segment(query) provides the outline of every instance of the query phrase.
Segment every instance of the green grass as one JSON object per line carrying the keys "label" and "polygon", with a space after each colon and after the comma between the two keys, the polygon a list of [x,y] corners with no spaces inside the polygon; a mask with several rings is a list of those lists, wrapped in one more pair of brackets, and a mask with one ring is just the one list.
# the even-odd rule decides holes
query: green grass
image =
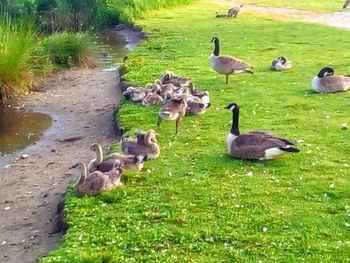
{"label": "green grass", "polygon": [[24,93],[34,86],[40,77],[44,76],[52,70],[52,66],[47,56],[44,52],[40,44],[40,41],[32,24],[27,22],[16,21],[11,21],[11,19],[0,19],[0,105],[13,102],[16,96]]}
{"label": "green grass", "polygon": [[80,33],[69,33],[65,32],[55,34],[48,37],[43,41],[43,46],[45,51],[49,56],[52,63],[58,67],[68,67],[79,66],[83,64],[88,62],[93,56],[94,51],[92,45],[92,41],[88,34]]}
{"label": "green grass", "polygon": [[[140,174],[129,173],[123,174],[124,187],[98,197],[78,198],[68,195],[66,211],[70,227],[61,245],[41,262],[284,262],[348,262],[350,258],[350,225],[349,130],[341,130],[341,124],[349,120],[349,92],[327,95],[315,94],[309,90],[311,79],[323,66],[332,65],[338,73],[348,73],[350,33],[332,28],[302,23],[279,21],[259,15],[246,14],[233,22],[213,18],[212,11],[215,7],[201,2],[188,7],[154,12],[138,22],[151,37],[129,56],[126,65],[129,72],[125,77],[129,82],[142,85],[154,80],[166,69],[191,78],[199,89],[211,91],[212,106],[204,115],[185,118],[181,123],[179,136],[174,134],[175,124],[167,121],[161,125],[158,138],[162,151],[159,159],[146,162],[144,170]],[[295,141],[304,140],[298,146],[302,152],[267,162],[251,162],[232,159],[226,152],[225,137],[230,128],[231,112],[223,108],[232,101],[241,105],[241,131],[266,130]],[[212,51],[211,38],[214,34],[220,38],[223,52],[237,56],[253,64],[256,73],[231,76],[229,85],[225,85],[224,77],[210,69],[208,57]],[[134,130],[155,128],[158,107],[147,108],[124,101],[119,112],[120,123],[132,134]],[[270,61],[280,55],[285,55],[293,61],[294,68],[287,72],[270,72]],[[247,176],[250,171],[254,176]]]}
{"label": "green grass", "polygon": [[331,12],[338,11],[342,10],[342,7],[345,1],[346,0],[321,0],[323,1],[315,0],[295,0],[291,1],[273,0],[246,0],[241,2],[252,3],[262,5],[272,6],[285,7],[299,8],[304,9],[308,9],[316,11],[322,11]]}

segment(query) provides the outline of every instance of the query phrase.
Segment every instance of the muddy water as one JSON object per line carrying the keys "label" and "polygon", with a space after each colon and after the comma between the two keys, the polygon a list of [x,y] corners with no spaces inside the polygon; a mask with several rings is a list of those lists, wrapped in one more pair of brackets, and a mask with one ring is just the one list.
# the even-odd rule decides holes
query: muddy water
{"label": "muddy water", "polygon": [[28,112],[21,110],[13,108],[0,108],[0,156],[16,151],[25,147],[33,143],[38,140],[40,136],[46,129],[50,127],[52,120],[50,116],[46,114],[37,113],[33,112]]}

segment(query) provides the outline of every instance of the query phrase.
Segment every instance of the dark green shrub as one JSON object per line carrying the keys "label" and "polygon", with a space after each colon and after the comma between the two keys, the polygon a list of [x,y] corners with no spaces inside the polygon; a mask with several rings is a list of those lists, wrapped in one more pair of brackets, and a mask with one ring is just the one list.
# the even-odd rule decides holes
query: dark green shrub
{"label": "dark green shrub", "polygon": [[92,43],[90,38],[86,34],[80,33],[59,33],[50,36],[43,41],[43,46],[46,52],[48,53],[52,63],[58,67],[66,67],[79,66],[88,61],[93,54]]}

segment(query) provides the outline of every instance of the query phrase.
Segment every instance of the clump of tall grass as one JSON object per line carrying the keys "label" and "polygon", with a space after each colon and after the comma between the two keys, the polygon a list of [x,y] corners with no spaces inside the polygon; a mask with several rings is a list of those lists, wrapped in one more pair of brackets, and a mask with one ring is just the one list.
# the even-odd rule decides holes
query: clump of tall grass
{"label": "clump of tall grass", "polygon": [[119,13],[119,17],[121,22],[134,22],[135,19],[142,16],[143,13],[156,9],[164,8],[192,3],[197,0],[125,0],[121,1],[117,0],[112,0],[108,2],[110,7],[115,9],[115,11]]}
{"label": "clump of tall grass", "polygon": [[45,50],[49,55],[51,62],[57,67],[69,67],[86,65],[91,66],[91,59],[94,54],[94,50],[92,44],[91,38],[87,34],[79,33],[70,33],[66,32],[64,33],[58,33],[50,36],[46,38],[43,42],[43,46]]}
{"label": "clump of tall grass", "polygon": [[10,19],[1,19],[0,22],[0,104],[6,104],[12,102],[16,95],[23,94],[37,84],[40,77],[46,75],[52,70],[52,66],[48,58],[45,54],[33,25],[27,22],[15,22]]}

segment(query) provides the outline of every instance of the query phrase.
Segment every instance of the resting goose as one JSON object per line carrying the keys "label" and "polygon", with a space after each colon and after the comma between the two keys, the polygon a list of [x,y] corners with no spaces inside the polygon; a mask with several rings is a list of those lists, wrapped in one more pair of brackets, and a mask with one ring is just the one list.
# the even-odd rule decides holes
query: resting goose
{"label": "resting goose", "polygon": [[147,155],[125,155],[117,153],[113,153],[105,157],[105,159],[97,166],[97,170],[104,172],[110,171],[113,167],[119,163],[121,168],[124,170],[132,170],[141,171],[144,165],[144,161],[147,159]]}
{"label": "resting goose", "polygon": [[216,13],[216,18],[228,17],[227,16],[229,15],[221,13],[217,12]]}
{"label": "resting goose", "polygon": [[190,101],[192,102],[187,102],[186,116],[189,115],[195,115],[204,114],[206,111],[211,105],[210,103],[204,103],[196,101]]}
{"label": "resting goose", "polygon": [[253,74],[254,73],[250,70],[253,69],[251,65],[241,60],[228,55],[224,56],[220,56],[219,53],[220,46],[219,45],[219,40],[217,37],[213,37],[211,41],[212,42],[214,42],[214,50],[210,57],[209,58],[210,63],[213,69],[220,74],[224,74],[226,77],[226,84],[228,84],[228,79],[229,75],[233,74],[244,73],[249,73]]}
{"label": "resting goose", "polygon": [[181,98],[172,98],[168,99],[164,105],[161,108],[158,115],[157,129],[159,129],[160,124],[162,120],[175,120],[176,122],[176,135],[178,132],[178,127],[180,122],[185,115],[186,115],[187,103],[185,98],[179,97]]}
{"label": "resting goose", "polygon": [[348,0],[344,3],[343,8],[344,9],[350,4],[350,0]]}
{"label": "resting goose", "polygon": [[95,143],[91,145],[90,150],[94,151],[95,153],[95,158],[90,161],[87,168],[87,171],[90,173],[96,170],[97,165],[98,165],[102,162],[103,158],[103,151],[101,145],[97,143]]}
{"label": "resting goose", "polygon": [[239,159],[254,160],[270,160],[275,158],[286,153],[299,152],[299,149],[296,148],[293,143],[287,140],[270,134],[265,132],[257,131],[249,132],[251,133],[241,134],[239,130],[239,108],[236,103],[232,103],[224,108],[232,110],[232,126],[230,132],[227,137],[227,148],[229,153],[234,157]]}
{"label": "resting goose", "polygon": [[282,56],[272,61],[271,68],[271,69],[279,71],[287,70],[291,68],[292,66],[292,62],[285,57],[283,56]]}
{"label": "resting goose", "polygon": [[163,102],[163,97],[160,95],[156,93],[148,93],[144,99],[143,98],[142,105],[146,106],[157,105],[161,105]]}
{"label": "resting goose", "polygon": [[120,181],[122,173],[122,169],[118,166],[114,166],[113,169],[108,172],[104,173],[99,171],[95,171],[91,173],[87,176],[87,166],[83,163],[78,163],[71,168],[80,167],[81,173],[79,179],[74,186],[76,195],[80,196],[83,195],[97,195],[104,191],[111,190],[122,185]]}
{"label": "resting goose", "polygon": [[147,156],[147,159],[155,159],[159,157],[160,153],[160,149],[156,139],[156,134],[154,130],[149,130],[144,137],[144,141],[142,144],[137,141],[138,140],[126,138],[122,138],[121,147],[122,152],[127,155],[129,154],[136,155],[142,155]]}
{"label": "resting goose", "polygon": [[324,67],[318,74],[318,75],[314,77],[311,84],[312,84],[312,89],[317,92],[320,93],[333,93],[338,92],[345,91],[350,88],[350,77],[348,77],[340,75],[334,75],[334,71],[332,68],[328,67]]}

